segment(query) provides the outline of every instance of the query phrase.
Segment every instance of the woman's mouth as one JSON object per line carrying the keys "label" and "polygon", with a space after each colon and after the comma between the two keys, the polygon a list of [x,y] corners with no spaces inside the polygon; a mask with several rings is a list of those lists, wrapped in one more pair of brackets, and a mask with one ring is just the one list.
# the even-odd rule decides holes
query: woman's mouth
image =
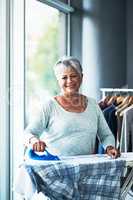
{"label": "woman's mouth", "polygon": [[76,86],[74,85],[68,85],[65,87],[70,88],[74,88]]}

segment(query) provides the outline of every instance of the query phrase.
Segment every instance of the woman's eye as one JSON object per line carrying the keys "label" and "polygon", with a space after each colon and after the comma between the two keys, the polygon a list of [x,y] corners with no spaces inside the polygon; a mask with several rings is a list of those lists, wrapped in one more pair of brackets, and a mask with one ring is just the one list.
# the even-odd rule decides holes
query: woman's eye
{"label": "woman's eye", "polygon": [[[74,79],[72,78],[77,78],[79,76],[75,75],[74,75],[70,76],[70,78]],[[66,80],[68,77],[66,76],[62,77],[63,80]]]}
{"label": "woman's eye", "polygon": [[66,77],[62,77],[63,80],[68,78]]}
{"label": "woman's eye", "polygon": [[78,76],[75,75],[71,76],[71,78],[78,78],[76,77]]}

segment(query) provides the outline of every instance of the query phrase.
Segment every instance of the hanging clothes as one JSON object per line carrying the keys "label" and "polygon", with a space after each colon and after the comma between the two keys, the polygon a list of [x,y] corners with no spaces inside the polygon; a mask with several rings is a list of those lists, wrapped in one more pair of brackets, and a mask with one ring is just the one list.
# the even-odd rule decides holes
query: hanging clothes
{"label": "hanging clothes", "polygon": [[[99,105],[103,112],[105,118],[115,138],[116,142],[116,146],[117,148],[120,147],[121,151],[124,152],[132,152],[133,150],[133,96],[127,92],[119,93],[115,94],[115,92],[113,93],[110,89],[109,95],[105,96],[105,98],[100,101],[99,104]],[[133,89],[132,92],[133,94]]]}
{"label": "hanging clothes", "polygon": [[114,104],[113,104],[109,106],[103,110],[103,113],[106,120],[108,124],[108,125],[110,128],[116,140],[117,136],[117,118],[115,114],[116,108]]}
{"label": "hanging clothes", "polygon": [[133,105],[128,108],[124,110],[123,117],[122,131],[121,134],[120,149],[123,152],[133,152]]}

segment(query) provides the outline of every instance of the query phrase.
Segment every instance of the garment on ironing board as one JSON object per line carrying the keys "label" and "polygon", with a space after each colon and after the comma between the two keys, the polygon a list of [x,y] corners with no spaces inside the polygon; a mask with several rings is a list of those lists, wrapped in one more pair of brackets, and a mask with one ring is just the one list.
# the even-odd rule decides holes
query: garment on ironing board
{"label": "garment on ironing board", "polygon": [[120,179],[124,171],[125,161],[121,160],[113,160],[109,162],[93,163],[89,164],[85,163],[86,164],[80,163],[73,163],[72,161],[68,162],[58,161],[60,162],[55,162],[39,166],[37,165],[25,165],[25,168],[29,174],[31,178],[33,184],[38,192],[41,192],[48,196],[52,200],[102,200],[118,200],[120,197]]}

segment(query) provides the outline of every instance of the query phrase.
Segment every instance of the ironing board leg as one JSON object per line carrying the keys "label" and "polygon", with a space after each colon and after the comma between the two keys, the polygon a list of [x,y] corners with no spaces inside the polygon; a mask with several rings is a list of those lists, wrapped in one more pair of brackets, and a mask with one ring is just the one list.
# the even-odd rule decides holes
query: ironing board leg
{"label": "ironing board leg", "polygon": [[130,172],[126,178],[125,182],[124,183],[122,186],[121,191],[121,199],[124,200],[127,194],[131,188],[133,184],[133,166]]}

